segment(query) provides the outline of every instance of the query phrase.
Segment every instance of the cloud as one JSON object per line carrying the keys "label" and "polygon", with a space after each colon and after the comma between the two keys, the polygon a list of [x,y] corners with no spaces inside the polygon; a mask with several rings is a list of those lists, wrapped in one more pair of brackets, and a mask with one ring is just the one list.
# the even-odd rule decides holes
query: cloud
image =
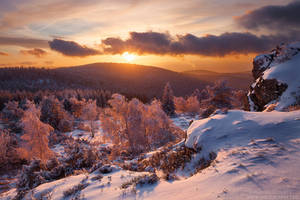
{"label": "cloud", "polygon": [[123,51],[127,51],[134,52],[140,54],[148,53],[159,54],[164,54],[171,53],[170,50],[170,46],[172,42],[172,39],[170,35],[164,33],[152,32],[140,32],[142,33],[134,32],[130,32],[130,36],[129,39],[125,40],[124,41],[118,38],[112,38],[112,37],[102,40],[102,44],[104,45],[104,52],[106,53],[119,54],[125,52]]}
{"label": "cloud", "polygon": [[25,26],[29,24],[35,23],[43,21],[47,21],[71,15],[75,13],[80,13],[84,8],[87,9],[92,7],[98,0],[88,0],[84,1],[76,0],[65,0],[49,1],[45,1],[35,2],[36,1],[23,2],[19,2],[14,5],[14,9],[2,13],[0,20],[0,30],[6,30],[12,28],[19,28]]}
{"label": "cloud", "polygon": [[20,50],[20,53],[24,55],[31,55],[35,56],[39,58],[46,56],[48,54],[45,50],[38,48],[33,48],[35,49],[25,50]]}
{"label": "cloud", "polygon": [[66,56],[72,56],[83,57],[95,55],[100,54],[100,53],[98,50],[83,46],[75,42],[71,41],[67,41],[59,39],[55,39],[53,40],[48,42],[51,49],[60,53]]}
{"label": "cloud", "polygon": [[[4,0],[4,4],[1,0],[0,14],[0,30],[4,30],[17,29],[24,28],[29,25],[44,25],[44,29],[45,28],[52,24],[63,20],[77,18],[83,19],[83,18],[91,20],[91,16],[97,13],[97,23],[104,12],[106,17],[108,13],[114,16],[118,14],[122,11],[127,10],[136,6],[140,0],[116,0],[112,1],[108,0],[54,0],[45,0],[41,1],[35,0],[26,0],[28,1],[16,0],[19,2],[12,2],[15,0]],[[103,22],[107,22],[106,18]],[[116,11],[113,14],[112,11]]]}
{"label": "cloud", "polygon": [[37,64],[36,62],[29,61],[26,61],[18,63],[18,65],[24,65],[29,66],[33,66]]}
{"label": "cloud", "polygon": [[[131,32],[128,39],[123,40],[119,38],[107,38],[101,41],[104,53],[119,54],[127,51],[139,54],[175,55],[186,55],[219,56],[224,56],[232,54],[238,54],[259,53],[273,49],[277,44],[292,42],[300,40],[300,1],[294,1],[286,5],[280,6],[265,6],[257,9],[235,18],[236,23],[252,32],[228,32],[218,35],[208,35],[200,37],[190,34],[172,36],[168,33],[148,32]],[[263,30],[259,35],[257,34],[259,30]]]}
{"label": "cloud", "polygon": [[8,37],[0,36],[0,45],[5,46],[9,45],[10,46],[18,46],[28,48],[47,48],[48,46],[48,42],[47,40],[39,39],[30,38],[20,37]]}
{"label": "cloud", "polygon": [[241,26],[248,29],[254,30],[265,29],[277,32],[291,32],[300,31],[300,1],[294,1],[286,5],[280,6],[279,5],[275,6],[265,6],[255,10],[253,10],[241,16],[236,18],[235,21]]}
{"label": "cloud", "polygon": [[52,61],[44,61],[44,64],[49,65],[54,65],[54,62]]}
{"label": "cloud", "polygon": [[0,50],[0,56],[8,56],[10,54],[3,52],[1,52]]}
{"label": "cloud", "polygon": [[187,54],[192,55],[215,56],[225,56],[231,54],[239,54],[258,53],[269,50],[279,43],[289,41],[289,38],[281,35],[269,35],[257,36],[248,32],[240,33],[238,32],[224,33],[220,35],[209,35],[202,37],[198,37],[192,34],[180,35],[173,37],[167,33],[149,32],[144,32],[140,33],[136,32],[131,32],[129,38],[125,40],[118,38],[107,38],[102,41],[102,47],[105,54],[120,54],[126,51],[139,54],[175,55],[185,55]]}

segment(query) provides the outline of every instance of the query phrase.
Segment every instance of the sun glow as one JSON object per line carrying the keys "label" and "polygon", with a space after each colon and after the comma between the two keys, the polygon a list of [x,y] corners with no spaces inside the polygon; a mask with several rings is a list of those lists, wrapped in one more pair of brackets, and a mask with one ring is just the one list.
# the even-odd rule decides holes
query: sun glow
{"label": "sun glow", "polygon": [[128,53],[129,52],[124,52],[122,55],[123,58],[128,62],[132,62],[136,57],[136,55]]}

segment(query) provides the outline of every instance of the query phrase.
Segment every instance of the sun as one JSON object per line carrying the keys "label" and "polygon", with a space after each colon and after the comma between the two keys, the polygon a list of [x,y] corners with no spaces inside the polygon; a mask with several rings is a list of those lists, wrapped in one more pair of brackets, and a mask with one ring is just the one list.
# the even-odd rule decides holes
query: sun
{"label": "sun", "polygon": [[132,62],[136,57],[136,55],[128,53],[129,52],[124,52],[122,55],[123,58],[128,62]]}

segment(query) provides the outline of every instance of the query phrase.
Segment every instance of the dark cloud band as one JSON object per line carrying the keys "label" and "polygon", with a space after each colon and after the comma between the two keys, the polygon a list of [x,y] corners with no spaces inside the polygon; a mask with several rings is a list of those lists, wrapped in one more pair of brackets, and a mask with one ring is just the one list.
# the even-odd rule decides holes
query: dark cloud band
{"label": "dark cloud band", "polygon": [[291,38],[281,35],[257,36],[249,32],[241,33],[236,32],[230,33],[225,33],[218,36],[214,35],[209,35],[202,37],[198,37],[192,34],[180,35],[173,37],[166,33],[148,32],[139,33],[137,32],[131,32],[129,38],[125,40],[118,38],[109,38],[102,40],[103,51],[107,54],[120,54],[126,51],[139,54],[178,55],[183,55],[188,54],[192,55],[215,56],[224,56],[230,54],[238,54],[259,53],[270,49],[282,42],[288,42]]}
{"label": "dark cloud band", "polygon": [[[224,56],[232,54],[238,54],[259,53],[270,50],[280,43],[285,43],[300,40],[300,1],[294,1],[284,6],[265,6],[245,14],[235,19],[235,23],[253,32],[234,32],[224,33],[220,35],[210,35],[199,37],[192,34],[180,35],[172,36],[167,33],[151,32],[131,32],[128,39],[122,39],[114,37],[107,38],[102,41],[101,48],[102,46],[101,54],[121,54],[127,51],[138,54],[173,55],[191,55],[214,56]],[[97,50],[80,45],[75,42],[56,39],[48,43],[52,49],[58,51],[67,56],[87,56],[101,53]],[[260,35],[254,34],[261,29],[267,30],[267,35]]]}
{"label": "dark cloud band", "polygon": [[270,50],[275,46],[283,42],[290,42],[300,38],[299,34],[294,33],[293,37],[282,34],[257,36],[257,35],[247,32],[241,33],[237,32],[225,33],[217,36],[215,35],[209,35],[202,37],[198,37],[192,34],[172,36],[167,33],[163,33],[148,31],[150,32],[131,32],[128,39],[123,40],[119,38],[110,37],[103,40],[101,45],[102,51],[86,47],[72,41],[66,41],[59,39],[54,39],[53,41],[49,41],[49,45],[51,49],[59,52],[67,56],[75,56],[82,57],[101,54],[121,54],[125,52],[135,53],[141,55],[145,54],[164,55],[190,55],[213,56],[218,56],[220,57],[232,54],[238,54],[259,53]]}
{"label": "dark cloud band", "polygon": [[[102,40],[104,53],[119,54],[125,51],[129,51],[139,54],[155,54],[162,55],[166,54],[175,55],[186,55],[184,54],[211,56],[224,56],[230,54],[238,54],[259,53],[270,50],[280,43],[285,43],[300,40],[300,1],[292,1],[294,2],[281,6],[266,6],[255,10],[236,18],[235,22],[239,25],[253,32],[236,32],[224,33],[220,35],[209,35],[202,37],[198,37],[192,34],[180,35],[173,37],[168,34],[153,32],[145,32],[143,33],[131,32],[129,38],[125,40],[117,38],[109,38]],[[253,34],[261,29],[267,30],[267,35],[261,35]]]}
{"label": "dark cloud band", "polygon": [[252,11],[246,14],[236,18],[236,22],[241,26],[248,29],[256,30],[264,28],[272,31],[279,32],[283,32],[287,31],[288,32],[297,30],[300,31],[300,1],[294,1],[286,5],[280,6],[266,6]]}
{"label": "dark cloud band", "polygon": [[53,40],[48,42],[51,49],[58,52],[62,53],[63,55],[70,56],[84,57],[94,55],[100,54],[100,52],[98,50],[83,46],[75,42],[71,41],[67,41],[59,39],[55,39]]}

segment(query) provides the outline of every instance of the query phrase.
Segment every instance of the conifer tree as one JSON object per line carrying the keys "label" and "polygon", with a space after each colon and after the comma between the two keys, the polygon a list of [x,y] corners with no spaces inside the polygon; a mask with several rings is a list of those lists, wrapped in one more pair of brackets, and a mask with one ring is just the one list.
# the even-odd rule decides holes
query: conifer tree
{"label": "conifer tree", "polygon": [[175,109],[174,98],[173,91],[171,87],[169,82],[165,85],[162,99],[162,108],[167,115],[171,116],[175,114]]}

